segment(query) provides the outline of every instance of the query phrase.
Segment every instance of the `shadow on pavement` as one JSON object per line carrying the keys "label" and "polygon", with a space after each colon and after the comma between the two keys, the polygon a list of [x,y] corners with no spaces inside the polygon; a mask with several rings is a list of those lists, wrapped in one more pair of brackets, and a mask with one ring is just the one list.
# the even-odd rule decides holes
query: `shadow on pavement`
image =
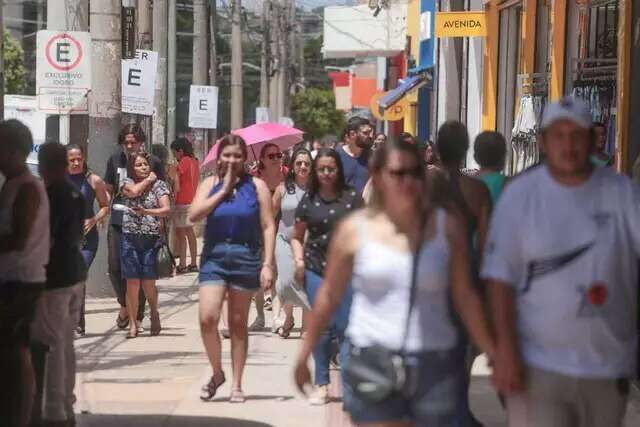
{"label": "shadow on pavement", "polygon": [[[257,395],[256,395],[246,395],[246,402],[253,401],[259,401],[268,400],[276,402],[280,402],[289,401],[295,398],[292,396]],[[204,403],[214,403],[227,402],[229,401],[229,397],[218,397]]]}
{"label": "shadow on pavement", "polygon": [[188,416],[146,415],[127,415],[88,414],[77,416],[77,427],[110,427],[114,426],[121,427],[189,427],[193,426],[197,427],[201,426],[238,427],[275,427],[271,424],[232,418],[218,417]]}
{"label": "shadow on pavement", "polygon": [[133,355],[126,353],[117,354],[111,359],[107,356],[101,355],[98,364],[89,359],[93,356],[90,354],[83,354],[84,360],[80,358],[76,371],[80,373],[115,369],[122,367],[129,367],[146,364],[148,362],[153,362],[157,363],[162,360],[181,359],[191,357],[200,357],[203,352],[155,352],[138,355]]}

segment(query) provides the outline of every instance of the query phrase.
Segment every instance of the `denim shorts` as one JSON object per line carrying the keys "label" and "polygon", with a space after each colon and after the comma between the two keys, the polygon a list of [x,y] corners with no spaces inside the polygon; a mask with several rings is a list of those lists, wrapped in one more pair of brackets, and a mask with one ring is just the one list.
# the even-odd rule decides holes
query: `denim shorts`
{"label": "denim shorts", "polygon": [[[456,404],[459,392],[463,383],[464,365],[455,363],[454,352],[449,350],[443,351],[429,351],[418,353],[408,357],[408,377],[407,393],[396,393],[384,401],[375,404],[366,402],[358,398],[353,392],[349,384],[345,382],[343,389],[345,410],[350,414],[354,423],[409,422],[419,426],[430,426],[447,427],[455,425]],[[345,362],[347,366],[350,362],[348,355]]]}
{"label": "denim shorts", "polygon": [[254,247],[244,244],[223,242],[204,249],[201,258],[199,281],[200,286],[224,286],[243,291],[256,291],[260,288],[261,252],[260,247]]}
{"label": "denim shorts", "polygon": [[122,236],[121,245],[121,263],[122,277],[125,279],[134,279],[157,280],[156,261],[156,256],[158,249],[159,236],[124,233]]}

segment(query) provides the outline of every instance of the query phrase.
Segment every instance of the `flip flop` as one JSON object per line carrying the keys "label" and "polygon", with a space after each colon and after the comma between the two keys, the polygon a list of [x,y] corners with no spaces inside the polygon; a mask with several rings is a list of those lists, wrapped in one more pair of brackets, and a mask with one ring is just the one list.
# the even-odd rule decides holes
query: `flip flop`
{"label": "flip flop", "polygon": [[246,398],[242,390],[232,390],[231,393],[229,400],[229,403],[245,403],[246,399]]}
{"label": "flip flop", "polygon": [[116,320],[116,324],[119,329],[126,329],[129,325],[129,317],[121,317],[119,313],[118,316]]}

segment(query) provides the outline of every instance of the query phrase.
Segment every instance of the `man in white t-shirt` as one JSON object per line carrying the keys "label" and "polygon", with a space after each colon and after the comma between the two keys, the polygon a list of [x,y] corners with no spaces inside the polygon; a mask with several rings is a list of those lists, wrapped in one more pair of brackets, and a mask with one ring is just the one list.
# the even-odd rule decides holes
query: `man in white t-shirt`
{"label": "man in white t-shirt", "polygon": [[636,370],[638,299],[638,260],[640,256],[640,191],[629,179],[605,168],[594,169],[590,161],[594,140],[588,108],[581,102],[570,97],[548,106],[543,115],[540,143],[547,161],[516,178],[507,186],[495,210],[486,247],[482,276],[489,284],[497,347],[493,378],[496,388],[507,396],[509,425],[521,427],[575,426],[620,427],[625,411],[630,378]]}

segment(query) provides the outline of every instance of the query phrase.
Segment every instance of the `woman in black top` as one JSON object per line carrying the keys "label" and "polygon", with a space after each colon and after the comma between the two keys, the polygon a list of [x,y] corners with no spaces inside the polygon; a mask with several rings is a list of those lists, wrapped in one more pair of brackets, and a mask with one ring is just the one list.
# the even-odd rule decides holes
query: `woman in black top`
{"label": "woman in black top", "polygon": [[[314,172],[311,176],[308,193],[303,197],[296,211],[296,221],[291,244],[295,262],[295,278],[298,283],[304,283],[310,303],[314,305],[316,295],[323,279],[327,252],[332,233],[339,221],[352,211],[362,206],[362,199],[355,190],[346,185],[342,162],[336,151],[332,149],[320,149],[314,161]],[[331,354],[331,337],[336,334],[341,344],[341,354],[343,354],[344,331],[346,330],[351,301],[351,293],[349,289],[337,310],[332,323],[314,350],[315,372],[315,384],[317,388],[310,400],[310,404],[319,405],[328,403],[329,365]],[[304,238],[308,231],[306,242]]]}

